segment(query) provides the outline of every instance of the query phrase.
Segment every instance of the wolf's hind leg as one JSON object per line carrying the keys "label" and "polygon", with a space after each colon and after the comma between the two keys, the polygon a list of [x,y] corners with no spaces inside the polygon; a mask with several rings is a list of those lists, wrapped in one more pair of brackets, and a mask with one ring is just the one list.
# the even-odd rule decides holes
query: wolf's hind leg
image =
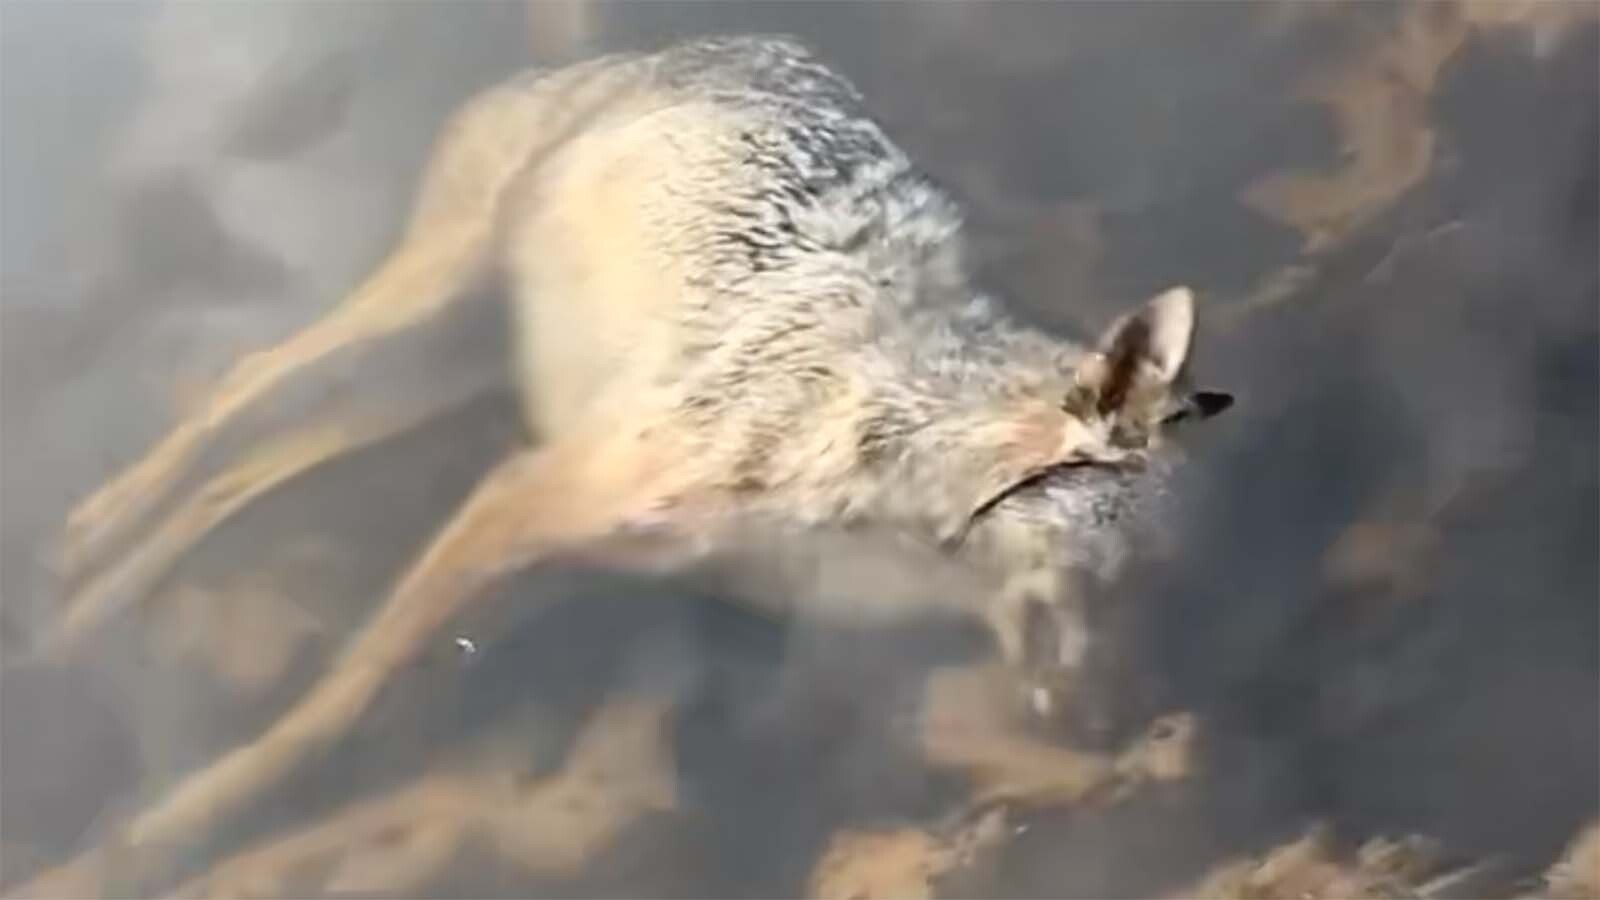
{"label": "wolf's hind leg", "polygon": [[629,538],[629,526],[658,520],[668,501],[681,495],[670,479],[674,469],[656,465],[636,441],[618,447],[573,440],[509,459],[485,480],[318,682],[261,736],[186,778],[165,798],[136,818],[115,841],[154,874],[163,872],[175,852],[194,845],[293,772],[307,758],[342,739],[394,675],[423,651],[442,628],[498,576],[555,556],[578,552],[613,537]]}
{"label": "wolf's hind leg", "polygon": [[208,534],[243,509],[286,482],[326,462],[401,433],[486,391],[497,379],[499,372],[484,366],[481,371],[442,373],[428,386],[403,396],[385,385],[383,398],[354,397],[364,385],[345,391],[342,402],[305,421],[290,426],[261,443],[244,448],[232,464],[175,502],[147,532],[130,541],[115,561],[78,584],[67,597],[62,615],[37,651],[45,659],[65,660],[99,625],[150,595],[174,566]]}
{"label": "wolf's hind leg", "polygon": [[61,573],[71,586],[108,561],[131,536],[146,531],[152,517],[185,486],[208,479],[231,467],[230,455],[317,416],[331,405],[351,404],[346,392],[373,353],[382,353],[384,343],[427,324],[453,300],[470,292],[484,270],[483,239],[477,235],[435,236],[400,247],[345,304],[277,346],[244,358],[224,377],[197,412],[180,422],[144,457],[78,505],[69,516],[59,553]]}
{"label": "wolf's hind leg", "polygon": [[[317,462],[410,426],[471,394],[453,374],[460,368],[502,363],[500,349],[437,339],[438,330],[450,331],[462,301],[482,296],[496,270],[497,239],[515,184],[635,86],[644,70],[612,62],[546,75],[528,74],[487,90],[466,104],[443,130],[427,167],[404,238],[388,259],[333,312],[276,347],[244,359],[227,374],[199,412],[181,421],[151,452],[72,510],[58,550],[58,569],[68,593],[83,593],[84,612],[67,615],[79,623],[91,621],[152,585],[163,569],[224,519],[269,488]],[[135,537],[149,533],[167,507],[185,501],[198,488],[202,495],[178,514],[186,524],[166,528],[154,547],[134,550],[125,571],[96,586],[84,582],[114,564]],[[240,463],[246,448],[263,442],[282,449],[262,450]],[[341,442],[327,436],[339,428],[347,435]]]}
{"label": "wolf's hind leg", "polygon": [[[229,466],[226,455],[243,441],[260,439],[273,423],[298,422],[307,410],[366,366],[368,353],[427,327],[445,310],[474,295],[491,272],[506,193],[521,174],[536,167],[544,154],[564,143],[604,107],[618,86],[606,82],[594,87],[571,77],[515,80],[484,92],[464,106],[443,130],[428,164],[404,236],[386,261],[331,313],[279,345],[241,360],[222,380],[200,411],[181,422],[144,458],[81,503],[70,515],[59,556],[63,576],[73,582],[104,565],[128,536],[142,532],[152,514],[184,485],[204,480]],[[483,356],[482,347],[466,355]]]}

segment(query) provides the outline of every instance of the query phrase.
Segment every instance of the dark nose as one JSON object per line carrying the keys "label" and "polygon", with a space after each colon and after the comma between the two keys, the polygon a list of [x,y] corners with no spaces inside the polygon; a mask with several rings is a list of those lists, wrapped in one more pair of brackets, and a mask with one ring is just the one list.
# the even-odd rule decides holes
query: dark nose
{"label": "dark nose", "polygon": [[1225,411],[1233,405],[1235,399],[1231,394],[1220,392],[1201,391],[1194,394],[1192,400],[1201,418],[1209,418]]}

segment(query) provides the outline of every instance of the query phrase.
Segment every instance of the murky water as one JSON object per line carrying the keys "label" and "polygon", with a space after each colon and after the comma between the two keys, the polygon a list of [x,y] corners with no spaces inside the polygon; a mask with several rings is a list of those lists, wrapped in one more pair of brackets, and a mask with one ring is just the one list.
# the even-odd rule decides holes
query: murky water
{"label": "murky water", "polygon": [[[1041,813],[965,891],[984,895],[1143,896],[1180,890],[1222,859],[1289,840],[1320,819],[1351,840],[1420,831],[1466,859],[1501,854],[1514,872],[1538,872],[1600,808],[1600,522],[1597,64],[1600,36],[1592,18],[1489,13],[1261,4],[626,4],[597,6],[576,32],[512,3],[15,4],[0,7],[0,492],[0,596],[7,660],[19,659],[59,601],[44,559],[71,502],[132,460],[236,357],[315,319],[373,264],[396,234],[434,130],[457,102],[542,53],[553,60],[709,31],[782,30],[802,35],[858,82],[894,135],[970,204],[986,275],[1042,323],[1078,330],[1175,281],[1202,292],[1201,371],[1240,397],[1189,467],[1173,552],[1138,569],[1108,624],[1122,651],[1117,690],[1129,722],[1191,709],[1208,729],[1202,774],[1092,814]],[[392,689],[356,735],[240,823],[184,857],[188,876],[258,847],[282,894],[352,891],[440,895],[797,895],[836,829],[933,820],[961,785],[908,759],[892,739],[926,664],[974,653],[969,634],[847,634],[779,625],[718,602],[703,585],[571,573],[520,579]],[[382,446],[321,468],[218,530],[141,609],[121,617],[72,668],[10,666],[0,678],[0,882],[9,886],[97,841],[176,778],[256,733],[300,691],[484,470],[521,437],[510,402],[492,398]],[[564,765],[574,746],[618,747],[614,768],[635,773],[589,808],[563,794],[589,775]],[[275,835],[305,835],[316,863],[296,871]],[[538,616],[520,615],[533,595],[568,598]],[[521,790],[496,825],[479,813]]]}

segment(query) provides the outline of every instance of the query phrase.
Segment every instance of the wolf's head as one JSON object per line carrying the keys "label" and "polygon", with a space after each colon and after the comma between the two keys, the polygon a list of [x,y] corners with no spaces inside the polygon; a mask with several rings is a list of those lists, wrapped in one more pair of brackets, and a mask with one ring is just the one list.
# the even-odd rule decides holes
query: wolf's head
{"label": "wolf's head", "polygon": [[1053,684],[1082,700],[1101,644],[1086,598],[1121,571],[1139,537],[1157,533],[1168,476],[1180,456],[1180,433],[1232,406],[1230,394],[1192,389],[1186,369],[1195,331],[1194,299],[1188,289],[1174,287],[1112,322],[1095,344],[1066,364],[1064,394],[1033,398],[994,428],[1011,437],[979,448],[990,455],[989,481],[958,536],[959,552],[1004,573],[1007,586],[987,611],[1003,651],[1029,669],[1038,684]]}
{"label": "wolf's head", "polygon": [[1053,550],[1082,558],[1056,561],[1097,566],[1110,561],[1099,559],[1120,524],[1158,495],[1177,454],[1176,434],[1231,407],[1233,400],[1229,394],[1192,389],[1186,370],[1195,331],[1194,300],[1189,289],[1169,289],[1111,323],[1092,347],[1073,362],[1064,396],[1051,398],[1048,412],[1037,405],[1016,423],[1017,438],[994,445],[995,461],[986,470],[992,476],[970,514],[966,531],[1008,524],[1060,532]]}

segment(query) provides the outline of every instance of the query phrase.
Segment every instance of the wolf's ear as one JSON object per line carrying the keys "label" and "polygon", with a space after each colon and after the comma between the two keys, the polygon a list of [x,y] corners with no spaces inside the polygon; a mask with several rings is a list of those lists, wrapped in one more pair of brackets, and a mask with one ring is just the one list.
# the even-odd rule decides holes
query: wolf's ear
{"label": "wolf's ear", "polygon": [[1193,294],[1187,287],[1175,287],[1156,296],[1137,309],[1120,317],[1103,332],[1094,349],[1079,363],[1075,375],[1075,395],[1078,403],[1092,406],[1093,412],[1103,416],[1120,409],[1131,399],[1170,387],[1182,371],[1190,349],[1195,323]]}

